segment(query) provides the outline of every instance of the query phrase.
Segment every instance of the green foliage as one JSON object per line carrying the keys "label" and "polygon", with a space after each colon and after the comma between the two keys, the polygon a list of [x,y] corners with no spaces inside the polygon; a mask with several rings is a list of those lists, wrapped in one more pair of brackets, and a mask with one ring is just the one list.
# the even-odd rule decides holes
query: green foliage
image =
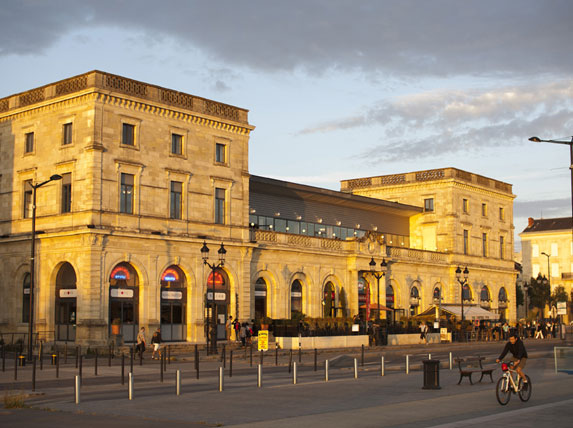
{"label": "green foliage", "polygon": [[524,292],[521,286],[517,285],[519,286],[516,286],[516,303],[519,307],[520,306],[524,305]]}
{"label": "green foliage", "polygon": [[550,302],[551,292],[549,283],[544,281],[540,279],[531,278],[530,285],[528,289],[528,299],[530,308],[534,307],[542,309]]}
{"label": "green foliage", "polygon": [[570,299],[564,287],[562,286],[558,286],[551,295],[550,298],[551,305],[556,305],[557,302],[566,302]]}

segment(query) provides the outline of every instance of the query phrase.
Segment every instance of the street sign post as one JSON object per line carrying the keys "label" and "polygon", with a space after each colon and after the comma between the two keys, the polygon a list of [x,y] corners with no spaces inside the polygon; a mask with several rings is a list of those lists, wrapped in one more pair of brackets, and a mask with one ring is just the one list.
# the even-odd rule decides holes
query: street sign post
{"label": "street sign post", "polygon": [[268,351],[268,330],[259,330],[258,335],[258,351]]}

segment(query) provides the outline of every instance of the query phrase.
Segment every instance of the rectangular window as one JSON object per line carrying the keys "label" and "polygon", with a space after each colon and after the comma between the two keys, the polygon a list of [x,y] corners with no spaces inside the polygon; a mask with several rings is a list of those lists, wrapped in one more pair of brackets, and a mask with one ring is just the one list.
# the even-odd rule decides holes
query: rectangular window
{"label": "rectangular window", "polygon": [[463,205],[462,203],[463,213],[469,213],[469,203],[468,199],[463,199]]}
{"label": "rectangular window", "polygon": [[557,257],[559,255],[558,252],[558,244],[556,243],[552,243],[551,246],[551,252],[550,256],[553,257]]}
{"label": "rectangular window", "polygon": [[28,180],[24,182],[23,209],[23,218],[32,218],[33,214],[32,209],[33,211],[33,195],[32,180]]}
{"label": "rectangular window", "polygon": [[226,144],[216,143],[216,148],[215,159],[217,163],[226,163]]}
{"label": "rectangular window", "polygon": [[533,264],[532,267],[532,277],[536,279],[540,272],[540,265],[538,264]]}
{"label": "rectangular window", "polygon": [[469,244],[468,239],[469,241],[469,234],[468,230],[464,230],[463,233],[463,252],[466,256],[469,252]]}
{"label": "rectangular window", "polygon": [[134,175],[130,174],[122,173],[121,176],[120,202],[120,212],[122,213],[133,214],[133,205],[134,183]]}
{"label": "rectangular window", "polygon": [[499,219],[501,220],[505,220],[505,212],[503,207],[500,207],[499,210]]}
{"label": "rectangular window", "polygon": [[532,244],[532,257],[539,257],[539,245],[537,244]]}
{"label": "rectangular window", "polygon": [[72,194],[72,190],[71,173],[62,174],[61,195],[61,213],[67,213],[71,212]]}
{"label": "rectangular window", "polygon": [[559,277],[559,263],[551,263],[551,277],[555,278]]}
{"label": "rectangular window", "polygon": [[182,215],[181,216],[182,210],[182,183],[175,181],[171,181],[170,202],[170,218],[175,219],[181,219]]}
{"label": "rectangular window", "polygon": [[482,216],[487,216],[487,204],[483,203],[482,204]]}
{"label": "rectangular window", "polygon": [[215,224],[225,224],[225,189],[219,188],[215,188]]}
{"label": "rectangular window", "polygon": [[30,132],[25,134],[25,153],[30,153],[34,152],[34,132]]}
{"label": "rectangular window", "polygon": [[131,124],[124,123],[123,126],[122,139],[122,143],[123,145],[134,146],[135,144],[135,126]]}
{"label": "rectangular window", "polygon": [[63,125],[62,142],[63,145],[68,145],[72,144],[72,123],[67,123]]}
{"label": "rectangular window", "polygon": [[171,152],[172,154],[181,155],[182,155],[183,141],[183,136],[178,134],[172,133]]}
{"label": "rectangular window", "polygon": [[504,236],[500,236],[500,251],[499,255],[500,259],[504,259],[504,240]]}
{"label": "rectangular window", "polygon": [[434,210],[434,199],[432,198],[427,198],[429,199],[424,199],[424,211],[429,212],[433,212]]}
{"label": "rectangular window", "polygon": [[487,257],[488,256],[487,251],[487,233],[482,233],[482,255],[483,257]]}

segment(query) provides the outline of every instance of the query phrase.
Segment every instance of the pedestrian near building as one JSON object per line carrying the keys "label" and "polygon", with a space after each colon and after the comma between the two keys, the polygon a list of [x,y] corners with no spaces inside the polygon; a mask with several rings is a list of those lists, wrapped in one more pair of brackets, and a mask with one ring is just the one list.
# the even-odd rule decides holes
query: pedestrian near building
{"label": "pedestrian near building", "polygon": [[141,327],[137,336],[137,340],[136,351],[139,355],[142,360],[143,358],[143,354],[145,351],[146,340],[145,339],[145,327]]}
{"label": "pedestrian near building", "polygon": [[161,331],[159,327],[154,333],[151,340],[153,347],[152,359],[160,359],[161,357],[161,344],[162,342]]}
{"label": "pedestrian near building", "polygon": [[423,323],[419,323],[420,333],[420,339],[424,341],[427,346],[428,342],[427,337],[428,328],[427,324],[425,322]]}
{"label": "pedestrian near building", "polygon": [[225,328],[226,330],[227,340],[232,340],[232,336],[233,324],[233,317],[231,316],[230,315],[226,322]]}

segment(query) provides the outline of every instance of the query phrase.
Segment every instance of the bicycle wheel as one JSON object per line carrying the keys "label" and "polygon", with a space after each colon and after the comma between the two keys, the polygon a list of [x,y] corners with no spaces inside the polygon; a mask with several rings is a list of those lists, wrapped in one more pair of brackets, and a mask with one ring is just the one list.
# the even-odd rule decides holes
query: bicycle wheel
{"label": "bicycle wheel", "polygon": [[498,380],[496,387],[496,397],[498,401],[501,405],[506,405],[509,401],[511,396],[511,392],[508,379],[504,376]]}
{"label": "bicycle wheel", "polygon": [[528,383],[523,383],[523,379],[521,378],[520,377],[519,384],[519,397],[521,401],[525,402],[529,400],[531,396],[532,390],[532,384],[530,378],[526,374],[527,382]]}

